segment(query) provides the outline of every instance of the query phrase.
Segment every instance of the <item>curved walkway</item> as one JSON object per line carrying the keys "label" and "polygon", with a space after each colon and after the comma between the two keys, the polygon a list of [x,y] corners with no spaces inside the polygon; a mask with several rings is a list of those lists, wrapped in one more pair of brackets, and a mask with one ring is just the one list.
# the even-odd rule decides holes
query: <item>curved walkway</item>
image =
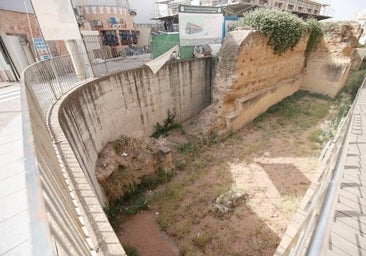
{"label": "curved walkway", "polygon": [[355,106],[351,125],[348,136],[348,140],[344,166],[343,167],[335,210],[333,223],[331,225],[331,230],[328,255],[366,255],[366,83],[360,90],[358,99]]}

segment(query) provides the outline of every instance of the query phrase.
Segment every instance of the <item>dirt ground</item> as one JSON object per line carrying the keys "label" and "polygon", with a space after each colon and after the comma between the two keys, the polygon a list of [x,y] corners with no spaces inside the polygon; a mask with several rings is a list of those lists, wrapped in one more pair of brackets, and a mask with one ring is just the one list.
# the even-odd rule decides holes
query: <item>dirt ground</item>
{"label": "dirt ground", "polygon": [[[308,137],[329,119],[329,115],[319,117],[315,122],[306,125],[275,113],[265,114],[246,127],[224,139],[212,138],[201,140],[189,134],[190,126],[200,125],[194,119],[184,124],[185,133],[176,130],[163,140],[166,146],[172,149],[175,168],[175,174],[172,180],[152,191],[146,192],[145,196],[150,199],[149,209],[132,216],[120,214],[121,223],[116,229],[122,244],[135,247],[139,256],[202,255],[273,255],[296,209],[318,168],[318,157],[322,148]],[[229,202],[228,211],[224,213],[214,210],[214,206],[220,196],[227,195],[231,190],[238,194],[238,198]],[[329,107],[329,101],[306,97],[300,101],[302,108],[307,108],[310,102]]]}

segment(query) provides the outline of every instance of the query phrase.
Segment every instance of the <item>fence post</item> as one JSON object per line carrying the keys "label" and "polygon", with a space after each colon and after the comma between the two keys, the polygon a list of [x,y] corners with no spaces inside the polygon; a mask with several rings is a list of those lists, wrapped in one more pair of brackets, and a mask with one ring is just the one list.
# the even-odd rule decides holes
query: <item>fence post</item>
{"label": "fence post", "polygon": [[72,62],[75,70],[75,72],[79,81],[82,81],[86,79],[86,73],[82,65],[78,55],[77,48],[75,44],[75,40],[67,40],[65,41],[66,47],[71,57]]}

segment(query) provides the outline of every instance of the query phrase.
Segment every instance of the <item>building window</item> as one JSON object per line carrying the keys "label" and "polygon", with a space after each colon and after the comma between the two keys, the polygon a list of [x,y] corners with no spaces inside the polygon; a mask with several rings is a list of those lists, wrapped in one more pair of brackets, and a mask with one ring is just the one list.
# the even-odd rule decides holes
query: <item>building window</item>
{"label": "building window", "polygon": [[137,44],[138,42],[137,36],[138,32],[136,31],[132,31],[132,39],[131,37],[132,41],[133,44]]}
{"label": "building window", "polygon": [[301,12],[303,12],[303,7],[298,7],[298,11]]}
{"label": "building window", "polygon": [[282,8],[283,7],[283,3],[281,2],[275,2],[275,6],[273,7],[278,8]]}
{"label": "building window", "polygon": [[318,15],[317,14],[319,13],[318,10],[314,10],[314,14]]}
{"label": "building window", "polygon": [[120,30],[119,33],[122,45],[127,45],[131,44],[131,36],[130,31],[126,30]]}
{"label": "building window", "polygon": [[118,38],[116,33],[117,32],[112,30],[108,30],[106,31],[102,31],[101,30],[102,34],[103,45],[114,46],[115,46],[119,45]]}
{"label": "building window", "polygon": [[288,10],[294,10],[294,5],[289,4],[288,6]]}
{"label": "building window", "polygon": [[135,31],[124,30],[120,30],[119,33],[120,38],[122,45],[126,45],[137,44],[137,32]]}

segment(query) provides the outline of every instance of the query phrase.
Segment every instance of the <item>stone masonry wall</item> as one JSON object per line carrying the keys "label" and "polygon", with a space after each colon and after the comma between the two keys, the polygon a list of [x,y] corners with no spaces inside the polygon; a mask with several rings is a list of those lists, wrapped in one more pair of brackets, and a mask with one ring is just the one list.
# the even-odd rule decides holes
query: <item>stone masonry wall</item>
{"label": "stone masonry wall", "polygon": [[106,205],[103,193],[96,179],[95,166],[98,154],[106,143],[117,139],[123,135],[133,137],[149,136],[153,133],[156,122],[162,123],[167,117],[168,110],[176,114],[176,121],[180,122],[189,118],[200,111],[210,103],[211,70],[212,58],[202,58],[185,61],[179,61],[166,64],[157,74],[153,74],[147,67],[126,71],[88,82],[70,93],[63,101],[59,109],[59,123],[79,162],[90,183],[95,190],[101,204]]}

